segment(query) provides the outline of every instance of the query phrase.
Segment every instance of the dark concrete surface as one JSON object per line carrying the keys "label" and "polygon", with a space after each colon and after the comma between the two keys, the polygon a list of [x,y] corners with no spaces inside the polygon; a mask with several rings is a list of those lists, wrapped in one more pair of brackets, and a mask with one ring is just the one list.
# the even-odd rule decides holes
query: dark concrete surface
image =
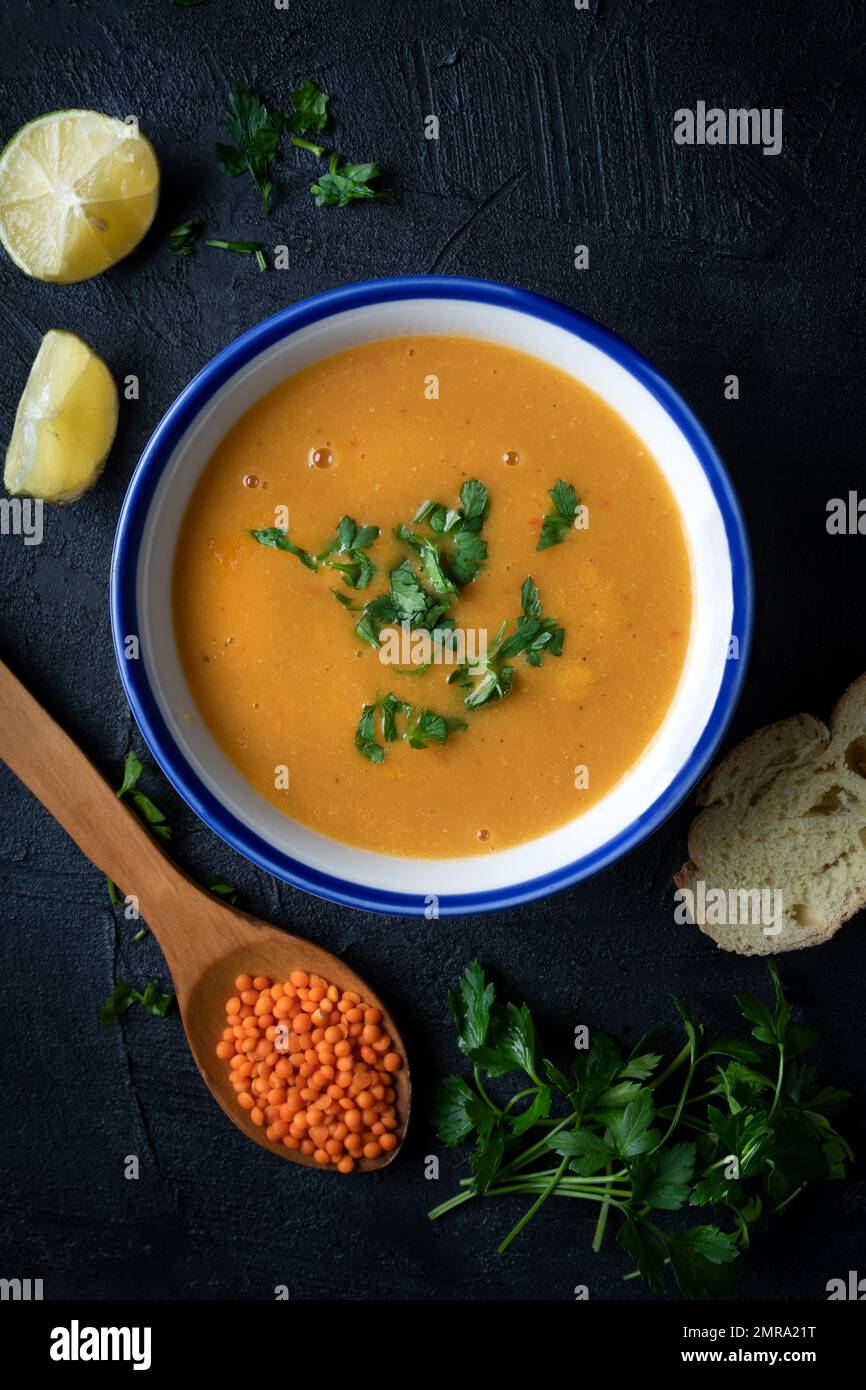
{"label": "dark concrete surface", "polygon": [[[0,652],[113,778],[130,742],[141,750],[111,653],[106,585],[116,515],[140,450],[174,395],[220,347],[279,307],[322,289],[371,276],[434,271],[511,280],[583,309],[638,345],[687,396],[719,444],[741,498],[754,542],[758,601],[754,658],[730,738],[799,709],[826,716],[837,694],[866,667],[861,602],[865,538],[826,535],[826,501],[863,485],[864,10],[861,3],[591,1],[588,14],[564,0],[314,3],[278,10],[267,0],[209,0],[189,10],[165,0],[46,0],[2,6],[0,136],[47,110],[75,105],[138,117],[163,162],[164,186],[156,223],[138,253],[102,277],[70,288],[29,282],[2,256],[0,416],[4,437],[41,335],[52,326],[75,329],[106,359],[116,376],[139,375],[141,399],[122,404],[119,435],[102,482],[76,506],[47,513],[44,544],[27,549],[14,535],[1,538]],[[118,973],[137,982],[166,973],[153,939],[134,945],[129,924],[108,905],[102,878],[2,766],[2,809],[2,1276],[43,1276],[46,1298],[270,1298],[281,1283],[296,1297],[569,1299],[580,1282],[596,1297],[646,1298],[616,1249],[590,1254],[591,1219],[565,1203],[538,1216],[503,1259],[494,1250],[521,1207],[481,1202],[432,1226],[424,1212],[452,1191],[463,1160],[443,1151],[440,1181],[424,1180],[424,1156],[439,1151],[424,1113],[434,1079],[458,1064],[445,1009],[446,990],[465,962],[478,955],[506,989],[538,1009],[551,1050],[564,1057],[576,1018],[634,1040],[653,1021],[674,1018],[669,992],[684,996],[711,1025],[733,1024],[735,990],[767,991],[764,964],[725,955],[694,930],[673,925],[670,875],[683,859],[689,804],[637,851],[590,883],[510,914],[436,923],[390,920],[339,909],[279,885],[225,848],[159,780],[151,788],[170,816],[181,863],[229,876],[251,909],[343,953],[394,1005],[413,1056],[417,1109],[405,1153],[391,1170],[348,1183],[290,1167],[247,1143],[204,1093],[175,1016],[164,1023],[134,1012],[108,1032],[96,1028],[95,1011]],[[212,155],[229,84],[242,77],[277,105],[307,75],[333,93],[334,142],[351,157],[379,159],[400,201],[318,211],[307,193],[309,159],[289,151],[278,168],[271,220],[263,221],[250,181],[220,175]],[[864,1186],[856,1179],[815,1190],[741,1262],[742,1293],[757,1298],[821,1297],[827,1280],[863,1265]],[[827,1079],[865,1095],[862,918],[825,947],[782,959],[785,984],[819,1034]],[[697,102],[784,108],[784,152],[774,159],[753,148],[675,148],[671,114]],[[249,260],[212,250],[183,261],[166,254],[165,234],[190,213],[205,216],[211,234],[288,244],[292,268],[260,275]],[[439,143],[422,139],[423,116],[440,116]],[[590,269],[573,269],[575,244],[590,246]],[[740,376],[740,401],[724,400],[726,374]],[[127,1154],[140,1156],[141,1179],[123,1180]]]}

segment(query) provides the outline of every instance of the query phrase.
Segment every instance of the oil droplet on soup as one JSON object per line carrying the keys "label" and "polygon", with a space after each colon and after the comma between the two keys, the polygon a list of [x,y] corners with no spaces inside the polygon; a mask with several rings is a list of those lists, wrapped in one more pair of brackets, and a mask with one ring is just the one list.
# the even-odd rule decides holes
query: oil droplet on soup
{"label": "oil droplet on soup", "polygon": [[[177,648],[199,718],[256,793],[277,811],[326,837],[377,852],[429,859],[497,854],[575,820],[615,788],[656,735],[676,692],[689,644],[692,616],[690,561],[677,502],[645,444],[613,409],[574,378],[527,354],[474,338],[427,335],[370,342],[317,362],[275,387],[232,426],[202,471],[188,505],[175,555],[172,597]],[[517,654],[511,693],[496,703],[469,710],[452,666],[432,663],[423,675],[403,673],[404,663],[388,664],[354,632],[365,604],[388,593],[390,572],[405,561],[430,586],[416,552],[393,534],[400,523],[433,538],[435,534],[414,518],[426,499],[456,509],[461,487],[472,477],[486,484],[491,502],[480,534],[488,549],[482,567],[448,604],[447,616],[493,643],[503,621],[514,634],[526,577],[537,585],[543,613],[565,631],[561,653],[532,668]],[[274,526],[270,494],[288,507],[290,542],[311,555],[333,537],[341,516],[380,533],[363,552],[376,569],[363,590],[353,590],[339,569],[320,564],[314,572],[294,554],[257,544],[248,532]],[[362,707],[390,693],[407,705],[468,725],[421,749],[377,733],[385,758],[374,765],[354,742]],[[550,491],[561,478],[587,504],[590,525],[537,552]],[[418,390],[418,362],[441,386],[436,405]],[[275,788],[274,768],[291,767],[290,787]],[[454,553],[453,537],[434,537],[447,560]],[[237,488],[247,477],[259,479],[257,488]],[[575,767],[591,771],[577,787]],[[332,556],[336,566],[361,561]]]}

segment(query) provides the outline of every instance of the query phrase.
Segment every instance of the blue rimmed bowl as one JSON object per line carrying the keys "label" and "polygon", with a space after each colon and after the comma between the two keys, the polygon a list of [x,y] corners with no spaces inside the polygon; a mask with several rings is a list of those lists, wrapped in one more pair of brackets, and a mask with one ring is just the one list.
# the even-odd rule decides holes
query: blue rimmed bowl
{"label": "blue rimmed bowl", "polygon": [[[228,345],[182,392],[156,428],[133,475],[120,515],[111,565],[111,616],[115,650],[127,698],[151,753],[179,793],[211,829],[247,858],[285,881],[341,904],[398,915],[464,915],[513,907],[578,882],[614,862],[659,826],[696,784],[724,734],[742,686],[751,636],[753,606],[750,552],[740,508],[721,460],[694,414],[667,381],[631,347],[595,322],[553,301],[513,287],[472,279],[422,276],[373,281],[341,287],[282,310]],[[217,745],[196,713],[177,652],[172,622],[171,577],[179,527],[195,484],[216,445],[241,415],[286,377],[335,352],[376,338],[454,332],[527,351],[574,376],[608,402],[641,437],[667,479],[681,510],[690,555],[693,593],[692,633],[681,680],[664,722],[642,757],[604,798],[572,822],[523,845],[486,856],[431,860],[386,856],[339,843],[295,822],[257,795]]]}

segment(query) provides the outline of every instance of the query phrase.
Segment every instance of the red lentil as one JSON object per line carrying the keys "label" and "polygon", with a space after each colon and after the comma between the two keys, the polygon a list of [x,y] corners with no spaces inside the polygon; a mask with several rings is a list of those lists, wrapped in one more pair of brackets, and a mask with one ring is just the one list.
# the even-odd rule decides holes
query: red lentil
{"label": "red lentil", "polygon": [[273,982],[266,976],[239,975],[234,982],[235,993],[225,1002],[226,1021],[215,1050],[220,1060],[228,1063],[229,1076],[239,1104],[271,1142],[313,1157],[316,1164],[349,1174],[361,1157],[373,1159],[396,1148],[398,1123],[392,1077],[403,1065],[384,1028],[380,1009],[366,1005],[355,991],[343,992],[323,978],[296,969],[285,982]]}

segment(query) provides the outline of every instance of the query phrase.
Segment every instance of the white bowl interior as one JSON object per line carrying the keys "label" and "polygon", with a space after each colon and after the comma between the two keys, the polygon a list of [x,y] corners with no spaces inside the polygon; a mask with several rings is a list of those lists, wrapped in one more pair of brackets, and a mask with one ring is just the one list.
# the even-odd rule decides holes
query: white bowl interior
{"label": "white bowl interior", "polygon": [[[137,603],[142,656],[156,702],[176,744],[205,786],[234,816],[275,848],[320,871],[369,887],[424,896],[496,890],[555,870],[595,851],[634,822],[666,790],[691,753],[708,720],[722,680],[733,611],[731,565],[722,517],[702,468],[686,437],[650,392],[617,362],[573,333],[517,310],[470,301],[420,298],[345,310],[300,330],[261,352],[210,399],[172,451],[150,506],[142,540],[137,577]],[[256,794],[215,742],[197,713],[177,654],[172,621],[171,584],[174,551],[185,508],[203,467],[227,430],[257,400],[285,378],[328,355],[376,338],[445,333],[487,339],[531,353],[572,375],[607,401],[641,437],[668,481],[681,509],[691,560],[693,603],[691,640],[677,693],[654,740],[624,777],[602,800],[567,824],[525,844],[490,855],[437,860],[385,856],[332,841],[288,818]]]}

